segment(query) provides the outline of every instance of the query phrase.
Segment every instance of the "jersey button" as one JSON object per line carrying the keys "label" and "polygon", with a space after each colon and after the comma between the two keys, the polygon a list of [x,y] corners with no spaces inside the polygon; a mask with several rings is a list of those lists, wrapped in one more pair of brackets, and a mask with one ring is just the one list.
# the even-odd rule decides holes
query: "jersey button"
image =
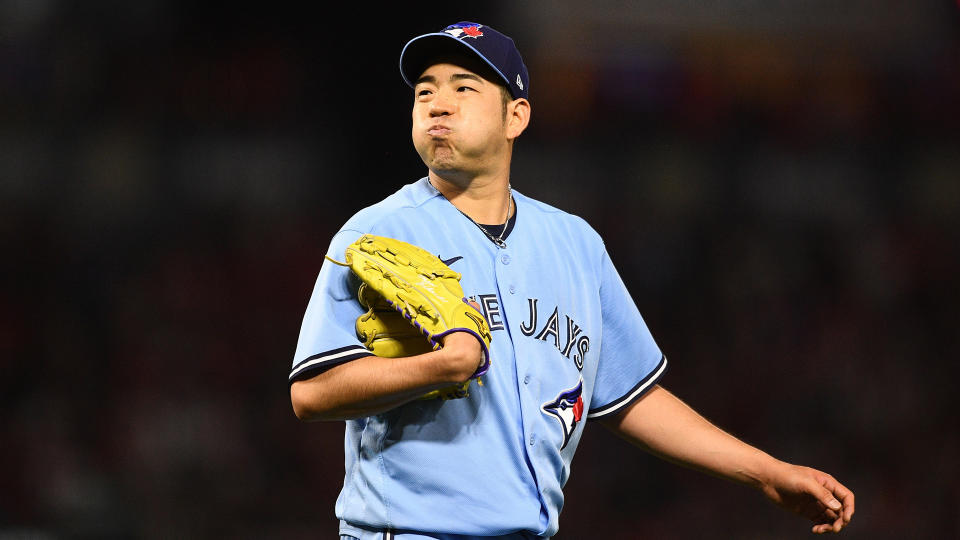
{"label": "jersey button", "polygon": [[535,436],[533,435],[531,435],[529,439],[529,445],[531,446],[535,445]]}
{"label": "jersey button", "polygon": [[509,255],[504,253],[501,257],[501,261],[504,265],[508,265],[509,264],[511,259]]}
{"label": "jersey button", "polygon": [[524,385],[525,384],[529,384],[530,380],[530,375],[526,375],[523,380]]}
{"label": "jersey button", "polygon": [[514,285],[510,285],[509,288],[510,295],[511,294],[515,294],[516,290],[516,288]]}

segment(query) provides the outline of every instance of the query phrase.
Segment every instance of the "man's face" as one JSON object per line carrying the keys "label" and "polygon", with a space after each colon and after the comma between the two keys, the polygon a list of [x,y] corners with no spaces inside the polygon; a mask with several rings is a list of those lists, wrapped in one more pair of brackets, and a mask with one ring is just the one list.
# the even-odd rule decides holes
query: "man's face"
{"label": "man's face", "polygon": [[443,177],[466,175],[472,176],[502,169],[509,161],[510,155],[505,123],[504,108],[500,86],[482,77],[476,72],[456,64],[439,63],[428,67],[420,76],[414,88],[415,99],[412,114],[413,125],[412,136],[415,148],[430,170]]}

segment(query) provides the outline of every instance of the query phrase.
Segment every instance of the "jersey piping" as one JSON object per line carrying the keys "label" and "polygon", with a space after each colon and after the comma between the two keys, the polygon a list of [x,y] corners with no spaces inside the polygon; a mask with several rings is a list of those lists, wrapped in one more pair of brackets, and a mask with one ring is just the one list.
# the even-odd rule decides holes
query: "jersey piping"
{"label": "jersey piping", "polygon": [[316,375],[321,371],[346,362],[373,355],[368,350],[361,346],[348,346],[331,350],[313,355],[303,360],[293,367],[289,376],[289,382],[291,383],[297,380]]}
{"label": "jersey piping", "polygon": [[602,417],[621,409],[637,400],[643,395],[660,379],[667,369],[667,360],[664,354],[657,367],[645,378],[623,396],[604,406],[593,409],[589,411],[587,417],[591,419]]}

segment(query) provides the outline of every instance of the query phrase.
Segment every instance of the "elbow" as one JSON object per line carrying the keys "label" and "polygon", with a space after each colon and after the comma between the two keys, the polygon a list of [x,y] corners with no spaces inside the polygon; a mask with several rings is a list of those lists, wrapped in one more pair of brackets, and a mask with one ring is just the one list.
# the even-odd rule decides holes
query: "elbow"
{"label": "elbow", "polygon": [[293,401],[293,411],[298,420],[305,422],[314,422],[322,419],[316,412],[310,408],[298,403],[299,402]]}
{"label": "elbow", "polygon": [[290,392],[291,402],[294,414],[300,421],[307,422],[313,422],[326,420],[326,410],[321,405],[324,401],[317,385],[312,384],[308,381],[296,381],[290,385]]}

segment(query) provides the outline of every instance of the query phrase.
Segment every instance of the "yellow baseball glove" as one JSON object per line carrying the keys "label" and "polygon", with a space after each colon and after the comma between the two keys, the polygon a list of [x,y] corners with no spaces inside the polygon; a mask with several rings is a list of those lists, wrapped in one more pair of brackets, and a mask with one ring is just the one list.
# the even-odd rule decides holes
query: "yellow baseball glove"
{"label": "yellow baseball glove", "polygon": [[[412,355],[439,349],[441,338],[455,331],[468,331],[480,341],[483,351],[483,361],[470,379],[478,378],[486,372],[490,364],[489,347],[492,337],[486,321],[480,313],[467,302],[459,282],[461,275],[451,269],[436,256],[414,245],[396,239],[366,234],[345,249],[346,262],[330,261],[349,267],[363,281],[357,296],[368,311],[357,319],[356,327],[358,336],[370,350],[379,356],[396,357]],[[465,383],[426,394],[424,398],[441,397],[465,397],[469,380]],[[411,337],[410,327],[425,337],[423,349]],[[408,329],[402,332],[400,322],[405,322]]]}
{"label": "yellow baseball glove", "polygon": [[[355,320],[356,335],[363,343],[366,348],[378,356],[393,358],[411,356],[430,352],[433,348],[422,332],[409,323],[406,318],[388,304],[384,298],[370,288],[366,283],[362,283],[359,288],[358,295],[360,303],[369,310]],[[419,398],[425,400],[439,398],[446,400],[468,397],[470,380],[429,392]]]}

